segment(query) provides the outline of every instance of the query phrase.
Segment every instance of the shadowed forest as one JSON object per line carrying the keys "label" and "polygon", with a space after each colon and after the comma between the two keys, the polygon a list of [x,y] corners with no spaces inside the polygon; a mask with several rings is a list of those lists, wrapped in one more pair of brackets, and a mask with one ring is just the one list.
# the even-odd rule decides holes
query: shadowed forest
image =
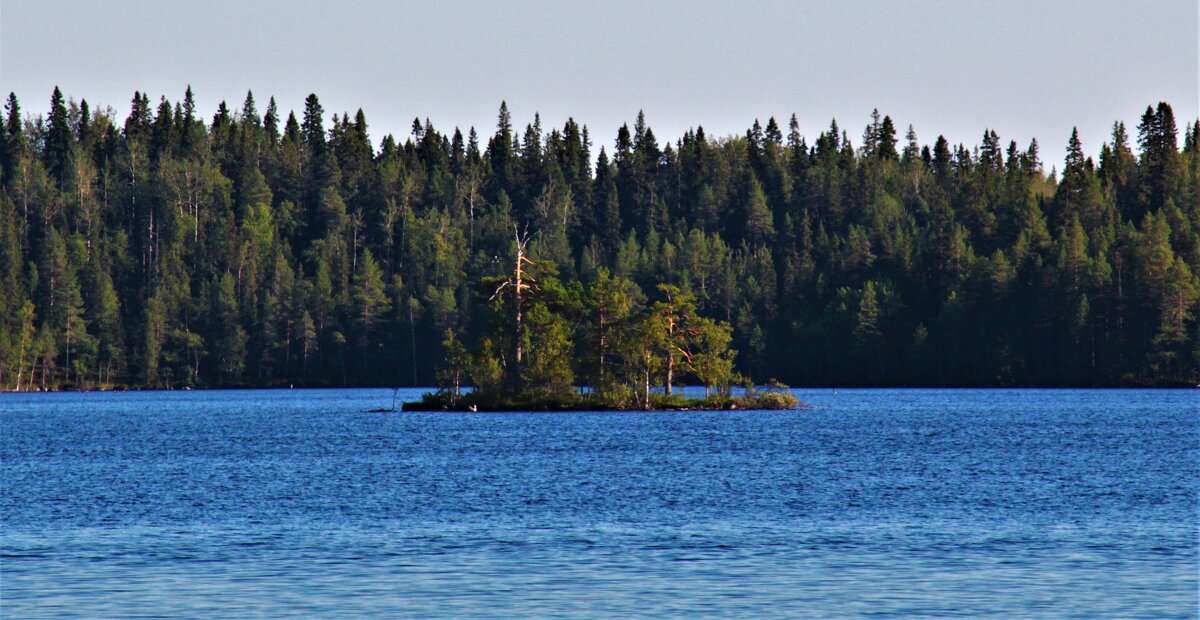
{"label": "shadowed forest", "polygon": [[[1178,124],[1166,102],[1146,107],[1136,128],[1115,123],[1110,136],[1073,136],[1066,145],[1015,144],[986,129],[977,145],[956,145],[904,128],[877,112],[844,129],[836,120],[817,136],[801,136],[796,119],[755,121],[743,136],[709,136],[699,126],[673,142],[660,142],[643,116],[603,137],[570,119],[563,127],[544,127],[536,115],[521,129],[502,103],[495,129],[444,132],[418,119],[407,136],[371,137],[364,113],[327,115],[311,94],[299,118],[248,96],[237,109],[222,103],[211,117],[196,109],[190,88],[179,102],[135,92],[127,117],[65,98],[56,88],[47,113],[28,113],[11,94],[0,120],[0,386],[6,389],[277,386],[433,385],[462,343],[476,348],[487,331],[488,298],[478,285],[505,277],[514,261],[514,231],[529,232],[528,252],[585,315],[590,286],[615,279],[633,308],[652,308],[664,291],[685,295],[700,320],[727,323],[739,373],[800,385],[1041,386],[1184,385],[1200,382],[1200,122]],[[575,378],[599,373],[582,332],[557,358]],[[1104,141],[1096,161],[1086,156],[1081,140]],[[568,319],[554,330],[585,331]]]}

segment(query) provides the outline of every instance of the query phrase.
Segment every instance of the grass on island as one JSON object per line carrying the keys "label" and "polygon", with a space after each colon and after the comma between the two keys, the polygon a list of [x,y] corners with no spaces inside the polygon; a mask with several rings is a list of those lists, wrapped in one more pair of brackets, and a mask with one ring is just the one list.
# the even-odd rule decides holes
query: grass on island
{"label": "grass on island", "polygon": [[791,392],[780,389],[747,388],[743,394],[735,396],[727,392],[716,392],[704,398],[693,398],[675,394],[670,395],[659,393],[650,394],[649,400],[631,390],[618,390],[601,394],[595,393],[502,393],[472,392],[456,395],[447,389],[424,394],[421,400],[402,404],[402,411],[467,411],[490,412],[535,411],[627,411],[646,410],[669,411],[704,410],[782,410],[806,408]]}

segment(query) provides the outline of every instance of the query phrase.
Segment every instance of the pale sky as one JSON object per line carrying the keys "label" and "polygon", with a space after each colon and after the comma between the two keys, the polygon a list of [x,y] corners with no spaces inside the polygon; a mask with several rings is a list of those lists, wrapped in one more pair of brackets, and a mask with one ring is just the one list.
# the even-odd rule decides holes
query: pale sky
{"label": "pale sky", "polygon": [[222,99],[236,110],[251,89],[262,111],[273,94],[282,110],[301,114],[305,95],[318,93],[327,115],[364,109],[375,146],[386,133],[407,137],[413,117],[429,118],[441,132],[475,125],[484,139],[494,131],[498,103],[506,99],[519,128],[541,113],[544,127],[559,126],[570,116],[589,126],[595,144],[611,147],[618,126],[643,110],[661,143],[676,140],[687,128],[702,124],[710,135],[742,134],[755,120],[776,116],[782,126],[794,111],[809,142],[835,118],[857,144],[873,108],[892,116],[902,133],[911,122],[924,145],[943,133],[953,142],[975,145],[986,127],[1023,145],[1036,135],[1047,163],[1059,163],[1072,126],[1078,126],[1087,152],[1096,154],[1115,120],[1124,120],[1132,136],[1146,105],[1168,100],[1181,127],[1197,117],[1200,97],[1197,0],[1004,2],[945,1],[581,2],[514,0],[507,2],[377,2],[124,0],[118,1],[0,0],[0,91],[15,91],[27,113],[45,113],[55,84],[69,97],[115,108],[123,120],[135,89],[177,101],[190,83],[207,120]]}

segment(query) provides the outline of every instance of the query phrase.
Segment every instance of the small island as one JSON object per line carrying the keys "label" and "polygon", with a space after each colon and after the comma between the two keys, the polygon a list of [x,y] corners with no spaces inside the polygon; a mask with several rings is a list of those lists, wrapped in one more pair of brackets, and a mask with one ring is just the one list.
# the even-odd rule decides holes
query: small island
{"label": "small island", "polygon": [[[729,348],[733,332],[730,324],[699,315],[693,295],[673,285],[658,284],[654,298],[649,300],[634,282],[599,268],[589,282],[565,285],[558,279],[554,263],[530,257],[528,232],[514,231],[514,256],[510,273],[481,280],[476,293],[487,316],[482,334],[465,334],[447,330],[443,344],[447,355],[437,375],[439,389],[401,407],[405,411],[549,411],[790,409],[802,407],[784,385],[772,381],[770,387],[760,388],[733,368],[737,352]],[[674,386],[688,380],[706,387],[704,398],[685,398]],[[736,396],[734,386],[745,386]]]}

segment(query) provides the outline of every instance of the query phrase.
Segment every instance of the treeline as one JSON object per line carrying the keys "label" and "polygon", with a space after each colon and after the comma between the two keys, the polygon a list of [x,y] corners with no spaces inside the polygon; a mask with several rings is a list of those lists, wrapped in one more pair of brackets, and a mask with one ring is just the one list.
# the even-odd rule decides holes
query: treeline
{"label": "treeline", "polygon": [[431,385],[444,361],[447,329],[478,341],[488,319],[474,282],[504,276],[512,260],[514,229],[531,231],[530,256],[554,265],[562,283],[588,285],[602,269],[632,281],[647,299],[665,283],[693,299],[700,316],[730,323],[740,372],[799,385],[1162,385],[1200,382],[1200,336],[1196,316],[1200,288],[1200,121],[1178,129],[1169,104],[1147,107],[1133,137],[1117,122],[1097,161],[1085,157],[1078,134],[1072,134],[1061,170],[1046,171],[1037,143],[1007,145],[990,129],[971,149],[937,138],[930,146],[875,112],[857,141],[834,122],[811,142],[791,123],[755,122],[744,136],[713,138],[700,127],[662,145],[641,114],[603,147],[575,120],[547,130],[537,118],[519,130],[503,103],[494,133],[441,133],[427,121],[414,120],[410,136],[371,142],[363,112],[326,116],[316,95],[309,96],[300,118],[280,113],[272,99],[261,114],[251,94],[236,112],[222,103],[209,121],[199,115],[190,88],[179,103],[136,93],[126,119],[65,99],[56,88],[47,115],[26,115],[12,94],[4,108],[0,162],[0,385],[7,389],[315,385]]}

